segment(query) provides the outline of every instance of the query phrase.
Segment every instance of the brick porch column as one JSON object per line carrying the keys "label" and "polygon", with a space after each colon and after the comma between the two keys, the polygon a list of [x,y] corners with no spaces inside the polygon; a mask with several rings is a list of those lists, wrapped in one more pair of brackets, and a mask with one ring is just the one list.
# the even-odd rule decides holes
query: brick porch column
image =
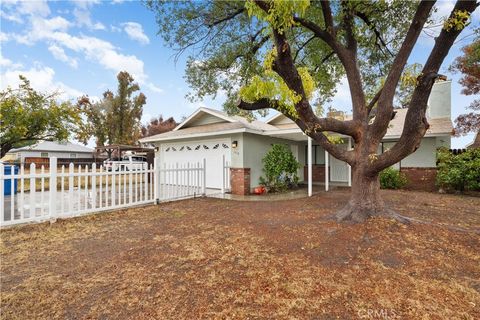
{"label": "brick porch column", "polygon": [[250,168],[230,168],[231,186],[231,193],[233,194],[242,195],[246,195],[250,193]]}

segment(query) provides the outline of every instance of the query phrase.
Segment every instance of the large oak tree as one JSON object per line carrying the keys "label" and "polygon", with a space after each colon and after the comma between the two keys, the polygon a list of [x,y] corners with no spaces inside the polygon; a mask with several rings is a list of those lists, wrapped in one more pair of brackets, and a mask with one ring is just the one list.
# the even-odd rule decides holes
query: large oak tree
{"label": "large oak tree", "polygon": [[[291,119],[309,136],[335,157],[350,164],[352,171],[352,189],[350,201],[337,215],[339,220],[362,221],[371,216],[385,215],[401,218],[386,207],[379,193],[379,172],[404,158],[415,151],[429,126],[426,115],[427,101],[441,65],[458,36],[469,22],[470,16],[479,4],[475,0],[457,2],[438,35],[419,76],[415,79],[402,134],[397,143],[382,155],[377,155],[377,149],[394,115],[394,99],[411,53],[434,8],[435,1],[270,1],[250,0],[248,1],[209,1],[173,3],[150,1],[146,3],[156,14],[161,36],[180,53],[189,52],[186,79],[194,90],[191,98],[201,98],[222,91],[228,96],[225,106],[228,110],[239,108],[248,112],[274,109],[281,112]],[[312,107],[312,101],[322,104],[334,94],[336,84],[344,75],[348,81],[354,118],[346,121],[316,116]],[[355,150],[345,150],[328,138],[331,132],[353,137]]]}

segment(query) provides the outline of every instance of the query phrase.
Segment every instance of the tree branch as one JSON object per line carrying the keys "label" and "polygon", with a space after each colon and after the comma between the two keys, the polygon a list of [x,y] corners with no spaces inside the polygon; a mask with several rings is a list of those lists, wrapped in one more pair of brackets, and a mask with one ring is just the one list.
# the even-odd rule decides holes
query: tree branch
{"label": "tree branch", "polygon": [[[425,113],[426,113],[427,104],[434,82],[440,75],[437,73],[454,42],[462,30],[458,30],[454,28],[447,30],[444,28],[436,39],[435,44],[422,71],[422,75],[418,78],[418,84],[413,93],[406,116],[402,134],[399,140],[391,149],[380,155],[372,165],[372,170],[380,170],[396,163],[408,155],[414,152],[419,146],[422,139],[429,127]],[[478,5],[475,0],[471,0],[467,1],[459,0],[450,14],[450,18],[454,17],[456,12],[465,11],[472,13]]]}
{"label": "tree branch", "polygon": [[355,15],[361,19],[374,33],[376,37],[377,41],[380,41],[380,44],[377,43],[378,48],[383,51],[381,46],[386,49],[387,53],[391,56],[393,57],[394,56],[383,39],[379,31],[378,30],[365,13],[359,11],[355,11]]}
{"label": "tree branch", "polygon": [[427,1],[423,0],[419,5],[411,24],[399,51],[392,64],[392,68],[386,78],[385,83],[378,99],[378,109],[373,124],[369,128],[368,132],[369,138],[374,144],[378,144],[385,134],[393,111],[393,100],[396,88],[406,63],[420,34],[432,8],[436,1]]}
{"label": "tree branch", "polygon": [[297,58],[299,53],[303,50],[306,45],[316,38],[315,34],[314,36],[312,36],[298,48],[293,59],[293,61],[296,61]]}
{"label": "tree branch", "polygon": [[234,18],[238,15],[242,13],[246,10],[245,7],[240,7],[242,8],[239,8],[230,14],[218,20],[216,20],[210,23],[206,22],[205,23],[206,26],[210,28],[214,27],[215,26],[224,22],[226,22]]}
{"label": "tree branch", "polygon": [[237,107],[243,110],[252,111],[267,109],[271,108],[272,109],[278,110],[279,102],[276,100],[272,100],[265,98],[264,98],[252,103],[246,102],[242,100],[238,100]]}
{"label": "tree branch", "polygon": [[367,109],[369,115],[371,111],[375,105],[379,98],[382,92],[383,86],[381,89],[377,91],[377,92],[370,102],[367,106]]}
{"label": "tree branch", "polygon": [[334,39],[336,36],[336,32],[333,21],[333,17],[330,4],[330,1],[326,0],[322,1],[321,2],[321,6],[326,28],[326,31],[331,34]]}

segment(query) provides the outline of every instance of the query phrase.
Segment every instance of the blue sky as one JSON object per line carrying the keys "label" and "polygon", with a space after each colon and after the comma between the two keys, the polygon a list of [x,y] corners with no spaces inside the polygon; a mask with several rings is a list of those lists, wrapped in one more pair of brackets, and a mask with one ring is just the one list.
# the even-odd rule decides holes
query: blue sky
{"label": "blue sky", "polygon": [[[18,74],[25,74],[36,89],[44,91],[60,90],[64,99],[73,99],[84,94],[94,98],[99,97],[107,89],[116,90],[116,74],[123,69],[133,74],[147,97],[147,103],[144,109],[143,122],[162,113],[165,117],[173,116],[178,120],[183,116],[187,116],[200,106],[205,106],[220,109],[224,97],[220,94],[216,100],[207,99],[201,102],[191,103],[184,96],[190,90],[183,77],[184,73],[186,56],[182,56],[175,65],[172,50],[166,47],[160,37],[156,35],[157,29],[153,13],[148,10],[138,1],[58,1],[54,2],[2,0],[0,33],[1,47],[0,63],[1,71],[1,88],[18,83]],[[465,112],[465,108],[473,98],[460,95],[461,88],[457,83],[459,76],[449,74],[447,68],[455,57],[459,55],[461,47],[471,41],[467,38],[455,45],[444,63],[441,71],[452,78],[452,119]],[[433,44],[433,39],[424,33],[411,57],[410,62],[424,63],[429,50]],[[350,98],[347,84],[343,81],[338,88],[338,93],[332,102],[332,106],[346,111],[350,111]],[[436,17],[448,14],[453,6],[452,1],[439,1]],[[452,139],[452,147],[462,147],[473,139],[473,134],[465,137]],[[472,25],[479,26],[480,15],[477,8]],[[463,35],[470,34],[468,30]]]}

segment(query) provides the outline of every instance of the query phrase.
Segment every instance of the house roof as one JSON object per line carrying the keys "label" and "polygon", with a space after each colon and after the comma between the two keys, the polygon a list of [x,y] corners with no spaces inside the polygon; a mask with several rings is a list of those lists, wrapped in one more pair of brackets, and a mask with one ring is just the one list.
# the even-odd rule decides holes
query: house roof
{"label": "house roof", "polygon": [[[450,118],[444,117],[446,118],[438,118],[428,119],[430,127],[425,134],[431,136],[440,135],[451,134],[453,128],[452,123]],[[402,133],[405,120],[408,109],[398,109],[394,119],[390,123],[386,133],[385,138],[392,138],[399,137]]]}
{"label": "house roof", "polygon": [[[248,132],[263,135],[277,135],[285,132],[292,133],[296,132],[302,133],[301,129],[292,121],[282,114],[278,114],[265,122],[257,120],[250,121],[240,116],[230,116],[220,111],[202,107],[197,110],[189,117],[172,131],[141,139],[141,143],[160,141],[181,139],[244,132]],[[434,119],[429,119],[430,127],[425,136],[449,135],[452,130],[452,123],[450,118],[436,118]],[[384,139],[390,139],[398,138],[401,135],[407,111],[407,109],[398,109],[395,118],[391,121]],[[203,124],[200,120],[203,117],[211,117],[209,116],[217,117],[215,120],[210,119],[210,123]],[[195,123],[202,123],[196,126]]]}
{"label": "house roof", "polygon": [[27,151],[34,151],[55,152],[64,152],[87,153],[92,153],[93,149],[77,144],[69,142],[46,141],[42,141],[32,145],[14,149],[9,150],[9,153]]}
{"label": "house roof", "polygon": [[[190,138],[191,137],[213,135],[241,132],[247,132],[259,134],[262,134],[266,131],[270,131],[277,130],[277,128],[264,122],[257,120],[250,121],[243,117],[239,116],[229,116],[225,113],[220,111],[202,107],[197,110],[183,122],[172,131],[140,139],[142,143],[174,139]],[[218,118],[219,121],[212,123],[197,125],[189,127],[188,125],[195,122],[201,117],[206,115],[210,115]]]}

